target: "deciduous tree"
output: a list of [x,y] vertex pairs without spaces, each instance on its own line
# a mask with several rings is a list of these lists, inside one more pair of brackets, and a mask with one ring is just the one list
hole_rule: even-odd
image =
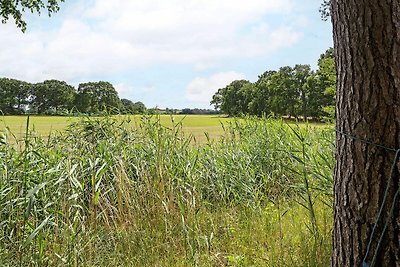
[[117,92],[111,83],[102,81],[98,82],[81,83],[78,88],[78,93],[76,99],[76,106],[79,111],[84,113],[97,114],[100,112],[109,112],[114,113],[121,109],[122,105]]
[[130,114],[144,114],[146,111],[146,106],[141,102],[134,102],[128,99],[121,99],[121,101],[123,108],[123,113]]
[[35,84],[33,87],[31,101],[31,105],[39,114],[46,113],[53,113],[55,114],[66,111],[72,108],[75,100],[76,92],[75,88],[63,81],[53,80],[47,80],[43,82]]
[[259,76],[257,81],[255,84],[255,89],[252,95],[252,99],[249,104],[249,109],[251,114],[259,116],[265,115],[269,115],[272,111],[270,103],[271,85],[271,78],[277,71],[267,71]]
[[65,0],[49,0],[45,1],[41,0],[0,0],[0,14],[2,23],[6,23],[12,16],[16,24],[22,31],[26,31],[26,23],[24,20],[22,15],[24,11],[29,11],[32,13],[36,13],[40,14],[44,10],[48,11],[49,17],[53,13],[57,12],[59,9],[59,3]]
[[217,109],[219,109],[223,112],[231,116],[235,116],[240,114],[244,114],[248,113],[249,109],[249,104],[251,100],[251,95],[254,89],[253,84],[246,80],[235,80],[225,87],[218,90],[216,94],[215,93],[211,102],[215,107]]
[[316,87],[322,92],[320,99],[321,105],[325,116],[327,116],[332,119],[334,118],[335,114],[335,108],[336,86],[336,77],[335,54],[333,48],[330,48],[321,55],[318,61],[318,69],[316,73],[318,79],[318,83]]
[[24,109],[28,101],[30,90],[31,85],[26,82],[14,79],[4,78],[0,78],[0,111],[5,114],[20,114],[24,112]]

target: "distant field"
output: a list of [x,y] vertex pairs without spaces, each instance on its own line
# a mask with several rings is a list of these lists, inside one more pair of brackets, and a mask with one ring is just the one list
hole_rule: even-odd
[[[182,121],[184,132],[193,134],[197,141],[201,141],[205,140],[205,132],[207,132],[211,138],[215,138],[219,136],[224,132],[221,123],[225,124],[233,120],[222,116],[210,115],[190,115],[186,116],[182,115],[161,115],[160,120],[161,124],[168,127],[172,125],[172,120],[176,123]],[[79,117],[51,116],[31,116],[29,126],[31,130],[34,130],[42,136],[47,136],[52,133],[65,130],[67,126],[75,121],[79,120]],[[7,128],[18,138],[22,136],[25,132],[27,120],[27,116],[2,116],[0,119],[0,132],[5,130]],[[138,116],[134,116],[135,120],[139,122],[141,117],[139,114]]]

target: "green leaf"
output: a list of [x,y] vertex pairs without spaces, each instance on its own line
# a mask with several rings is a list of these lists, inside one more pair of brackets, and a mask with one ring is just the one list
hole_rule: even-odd
[[48,222],[50,218],[50,216],[49,216],[31,233],[25,242],[24,241],[23,247],[26,248],[38,234]]

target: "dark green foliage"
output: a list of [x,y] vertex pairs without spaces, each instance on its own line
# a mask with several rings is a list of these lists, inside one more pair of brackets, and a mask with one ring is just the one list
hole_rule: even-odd
[[32,96],[30,102],[32,108],[31,113],[44,114],[58,114],[65,113],[69,110],[73,108],[74,102],[76,95],[76,91],[74,87],[70,85],[63,81],[53,80],[47,80],[43,82],[35,84],[32,89]]
[[268,114],[272,111],[271,105],[271,101],[272,91],[270,90],[271,86],[271,78],[277,71],[267,71],[259,76],[258,80],[255,84],[255,90],[253,91],[252,98],[249,104],[249,110],[250,114],[255,114],[253,115],[261,116],[264,114]]
[[142,102],[134,102],[128,99],[121,99],[121,103],[123,108],[122,111],[123,114],[144,114],[146,111],[147,110],[145,106]]
[[249,103],[251,100],[251,96],[254,90],[253,84],[248,81],[244,80],[236,80],[224,88],[219,89],[217,93],[213,97],[211,103],[216,107],[214,108],[219,109],[231,116],[236,116],[241,114],[245,114],[249,112]]
[[331,11],[330,9],[331,1],[329,0],[323,0],[323,1],[320,7],[319,11],[321,15],[321,18],[326,21],[330,16],[331,13],[329,12]]
[[205,109],[193,108],[195,109],[187,108],[183,108],[179,113],[179,114],[192,115],[204,115],[219,114],[219,112],[215,110],[209,109]]
[[132,114],[133,112],[133,108],[134,104],[131,100],[127,99],[121,99],[121,103],[123,107],[123,112],[126,114]]
[[284,116],[307,119],[311,117],[315,119],[327,118],[333,118],[332,108],[334,111],[336,76],[333,48],[330,48],[321,56],[318,62],[319,69],[316,71],[312,71],[309,65],[302,65],[298,64],[293,67],[288,66],[282,67],[276,71],[267,71],[258,77],[260,78],[254,84],[244,80],[234,81],[227,86],[218,90],[214,95],[211,102],[216,109],[231,116],[236,116],[242,114],[247,114],[260,116],[272,114],[279,117]]
[[40,83],[32,84],[14,79],[4,78],[0,78],[0,113],[5,115],[14,114],[35,114],[64,115],[69,113],[75,109],[83,113],[97,115],[107,113],[144,114],[147,110],[145,106],[142,102],[133,102],[127,99],[120,100],[117,92],[111,83],[107,82],[95,82],[83,83],[79,85],[78,91],[72,86],[63,81],[55,80],[47,80]]
[[28,98],[30,94],[30,90],[31,86],[29,83],[17,80],[16,79],[0,78],[0,112],[4,114],[23,114],[28,103]]
[[294,74],[295,74],[294,69],[288,66],[280,68],[271,78],[270,89],[270,97],[269,101],[271,104],[271,112],[277,115],[282,116],[286,115],[298,117],[296,116],[300,115],[296,112],[299,101],[300,93],[300,89],[296,82]]
[[26,29],[26,23],[22,17],[22,13],[25,11],[29,11],[32,13],[36,12],[36,13],[40,14],[43,9],[47,10],[49,16],[53,13],[57,12],[59,9],[59,3],[65,0],[49,0],[45,1],[39,0],[0,0],[0,14],[2,23],[6,23],[12,16],[17,26],[24,32]]
[[76,107],[80,112],[90,114],[98,114],[103,112],[116,113],[121,109],[122,105],[117,92],[111,83],[102,81],[98,82],[92,82],[79,84],[77,96],[75,101]]
[[335,60],[334,49],[330,48],[323,54],[321,56],[318,62],[319,69],[316,72],[319,89],[323,92],[321,99],[323,101],[322,108],[325,114],[329,119],[333,119],[335,115],[335,109],[336,87],[336,73]]

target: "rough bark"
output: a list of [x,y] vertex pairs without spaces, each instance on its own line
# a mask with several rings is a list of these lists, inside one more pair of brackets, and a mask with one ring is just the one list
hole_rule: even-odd
[[[386,203],[383,207],[382,218],[379,222],[366,259],[367,266],[400,266],[400,217],[398,199],[392,216],[390,216],[390,206],[394,201],[395,194],[399,187],[399,166],[398,162],[391,180],[389,179],[391,166],[395,155],[395,151],[361,141],[360,138],[395,150],[400,147],[400,0],[332,0],[331,6],[337,73],[337,129],[343,132],[337,134],[337,148],[334,187],[335,192],[333,246],[332,266],[362,266],[368,243],[380,207],[383,201],[386,187],[389,183],[389,190]],[[384,224],[388,218],[389,224],[378,250],[376,261],[372,262]],[[355,136],[358,140],[344,134]]]

